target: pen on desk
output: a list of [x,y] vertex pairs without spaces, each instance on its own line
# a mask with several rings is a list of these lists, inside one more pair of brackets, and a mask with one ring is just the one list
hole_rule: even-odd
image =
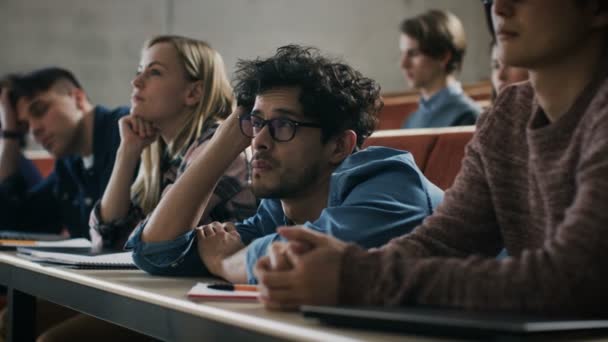
[[0,245],[4,245],[21,246],[35,246],[37,245],[37,241],[33,240],[18,240],[4,239],[0,239]]
[[258,291],[258,287],[256,285],[238,284],[211,284],[207,286],[207,288],[212,289],[218,290],[233,291]]

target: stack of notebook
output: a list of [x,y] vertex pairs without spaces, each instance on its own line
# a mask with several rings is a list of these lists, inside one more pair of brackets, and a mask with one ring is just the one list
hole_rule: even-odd
[[103,269],[114,268],[136,268],[132,258],[132,252],[121,252],[101,250],[94,250],[88,247],[20,247],[17,250],[17,255],[26,259],[48,265],[56,265],[74,268]]

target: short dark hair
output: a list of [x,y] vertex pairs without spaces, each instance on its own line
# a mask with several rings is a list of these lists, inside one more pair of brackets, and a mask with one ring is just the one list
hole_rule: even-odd
[[280,87],[298,87],[301,91],[299,99],[305,115],[319,122],[322,127],[322,142],[326,142],[332,137],[351,128],[357,135],[357,145],[360,147],[366,138],[373,132],[378,121],[377,114],[383,105],[380,95],[380,85],[372,79],[364,77],[360,72],[341,62],[321,55],[318,49],[311,47],[304,47],[296,45],[289,45],[278,48],[274,56],[265,59],[241,60],[237,61],[234,83],[238,104],[252,107],[256,96],[270,89]]
[[11,82],[11,87],[12,91],[10,97],[11,105],[15,106],[17,102],[21,97],[32,98],[41,93],[49,90],[59,81],[67,81],[75,87],[79,89],[83,89],[80,83],[71,71],[58,67],[48,67],[46,68],[38,69],[25,74],[17,75],[12,75]]
[[400,26],[401,33],[418,41],[420,50],[424,54],[434,58],[442,58],[449,51],[452,55],[446,66],[446,72],[451,73],[461,68],[466,49],[466,36],[461,21],[452,13],[445,11],[433,9],[414,17],[403,20]]

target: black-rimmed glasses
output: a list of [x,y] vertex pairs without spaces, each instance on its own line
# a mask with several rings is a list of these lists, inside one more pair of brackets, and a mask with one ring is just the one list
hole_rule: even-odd
[[285,118],[277,118],[266,120],[256,115],[247,114],[239,117],[240,124],[240,128],[243,134],[248,137],[253,138],[259,134],[267,124],[271,136],[275,141],[282,142],[286,142],[292,140],[296,133],[297,127],[306,127],[321,128],[320,124],[300,122]]

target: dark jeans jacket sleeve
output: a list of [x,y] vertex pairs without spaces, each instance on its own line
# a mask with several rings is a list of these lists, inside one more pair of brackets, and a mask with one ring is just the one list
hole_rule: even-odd
[[196,244],[196,234],[192,231],[186,233],[171,241],[167,241],[155,243],[144,243],[141,239],[141,235],[147,221],[144,221],[135,229],[125,246],[125,249],[133,250],[133,259],[136,265],[141,269],[153,275],[178,276],[209,276],[210,274],[200,258]]
[[36,232],[59,232],[61,228],[61,210],[54,192],[57,180],[55,173],[51,173],[45,180],[28,190],[26,182],[21,174],[16,174],[10,177],[0,184],[0,226],[6,229],[26,230]]

